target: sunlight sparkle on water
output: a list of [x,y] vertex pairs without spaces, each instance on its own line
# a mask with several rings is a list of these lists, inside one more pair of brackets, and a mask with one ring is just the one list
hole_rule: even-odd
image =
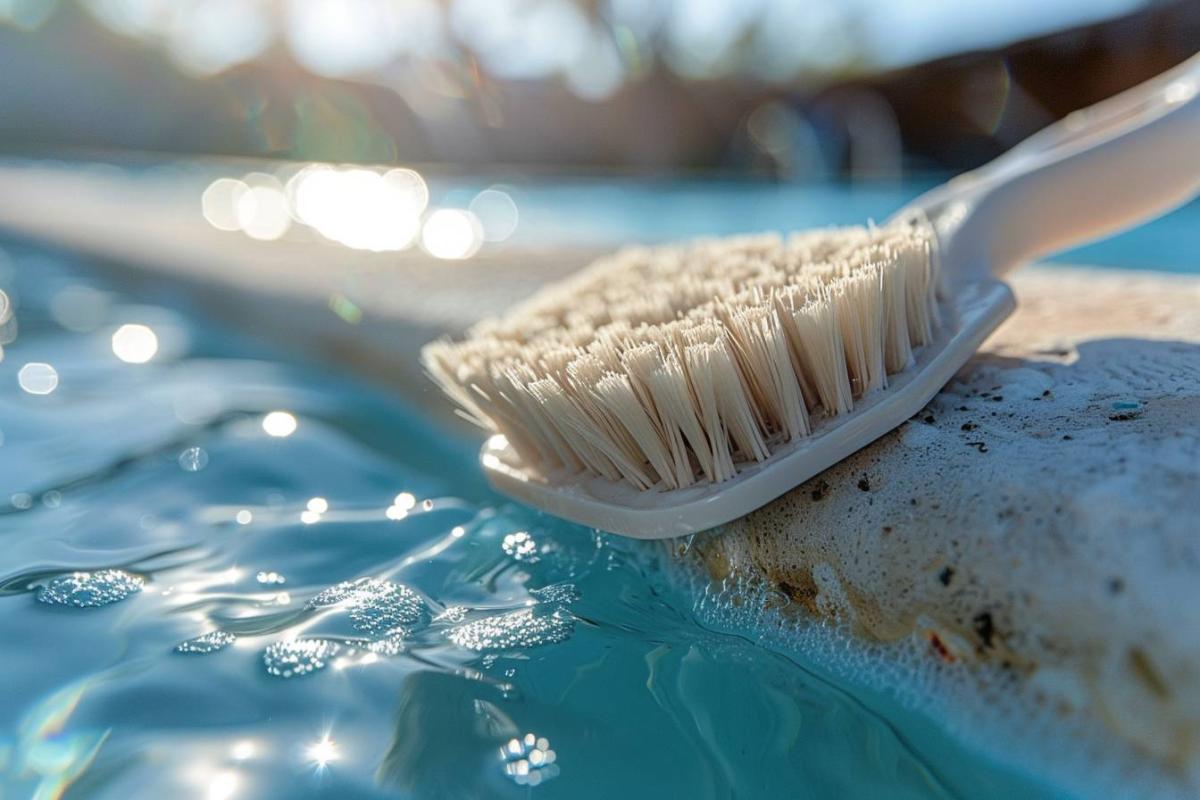
[[556,766],[557,756],[546,737],[539,737],[532,733],[528,733],[520,739],[514,738],[500,749],[500,757],[504,767],[505,774],[518,785],[536,786],[545,780],[555,777],[560,769]]
[[327,765],[340,757],[336,743],[327,735],[316,742],[308,746],[305,751],[306,758],[319,770],[325,769]]
[[428,201],[428,189],[422,177],[413,170],[398,168],[382,173],[366,168],[340,169],[322,165],[313,165],[301,171],[287,183],[295,217],[327,238],[355,249],[375,251],[398,251],[410,247],[417,236],[421,215]]
[[134,364],[140,364],[148,362],[158,352],[158,338],[152,329],[144,325],[138,324],[126,324],[119,327],[112,336],[111,344],[114,354],[123,362]]
[[291,175],[284,184],[272,174],[251,172],[238,179],[224,176],[211,182],[201,195],[201,210],[206,222],[221,231],[240,231],[254,239],[272,241],[286,235],[294,222],[303,224],[325,238],[351,248],[377,252],[406,250],[420,238],[426,251],[438,258],[459,259],[475,254],[484,239],[498,241],[508,237],[516,225],[516,208],[508,194],[494,189],[480,193],[476,207],[488,217],[485,226],[475,210],[445,209],[434,212],[421,224],[429,199],[428,185],[419,173],[408,168],[379,169],[311,164]]
[[235,519],[237,523],[241,525],[248,525],[253,519],[253,515],[251,511],[247,509],[242,509],[237,512]]
[[324,513],[328,510],[329,505],[326,499],[322,497],[312,497],[307,503],[307,509],[319,514]]
[[231,750],[230,754],[233,759],[239,761],[244,761],[254,758],[258,753],[258,745],[252,740],[243,740],[234,744]]
[[228,800],[233,797],[238,787],[239,779],[237,773],[230,771],[220,771],[213,775],[208,784],[206,795],[207,800]]
[[262,423],[263,430],[270,436],[278,438],[283,438],[291,435],[297,428],[297,420],[291,413],[284,411],[273,411],[264,416]]
[[408,492],[402,492],[395,497],[392,505],[387,508],[385,514],[387,518],[396,521],[405,519],[410,511],[415,507],[417,501],[414,495]]

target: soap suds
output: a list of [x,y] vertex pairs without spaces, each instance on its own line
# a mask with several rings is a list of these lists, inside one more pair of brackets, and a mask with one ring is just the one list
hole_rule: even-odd
[[860,681],[898,693],[911,705],[940,719],[987,752],[1050,777],[1068,789],[1100,791],[1110,780],[1159,796],[1194,796],[1200,786],[1200,571],[1200,389],[1200,281],[1044,270],[1018,275],[1015,283],[1023,308],[927,407],[898,429],[759,511],[695,539],[688,555],[725,591],[707,595],[699,609],[713,623],[755,628],[771,644]]

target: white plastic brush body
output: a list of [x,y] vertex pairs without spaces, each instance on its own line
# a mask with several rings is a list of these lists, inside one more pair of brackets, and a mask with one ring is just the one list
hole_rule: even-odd
[[[958,177],[923,196],[896,214],[889,225],[927,225],[933,232],[940,285],[938,306],[943,320],[932,340],[913,350],[906,369],[886,375],[886,389],[861,392],[844,413],[819,413],[790,423],[806,426],[803,436],[771,443],[766,460],[755,460],[757,444],[730,427],[728,433],[742,459],[730,478],[730,466],[691,464],[704,475],[691,485],[665,489],[663,480],[645,487],[638,464],[625,467],[638,473],[623,481],[572,465],[551,469],[531,467],[504,435],[492,435],[481,452],[481,464],[491,483],[501,492],[565,519],[636,538],[669,538],[708,529],[753,511],[860,449],[917,413],[953,376],[1016,306],[1012,293],[999,278],[1028,260],[1121,230],[1172,209],[1200,192],[1200,55],[1168,73],[1050,126],[984,167]],[[562,415],[596,412],[614,436],[644,436],[647,423],[632,405],[628,415],[595,411],[590,398],[539,397],[548,403],[560,403],[562,409],[539,423],[558,432],[545,432],[552,445],[584,427]],[[637,381],[616,376],[605,378],[604,391],[624,392],[651,405],[666,402]],[[612,462],[584,441],[577,447],[605,471]],[[673,465],[646,463],[645,475],[665,474]],[[470,405],[471,388],[458,391],[461,404]],[[538,387],[552,394],[561,392],[552,382]],[[832,407],[842,402],[831,396],[820,405]],[[693,394],[691,398],[701,408],[706,400]],[[598,436],[595,447],[603,448],[607,439]],[[673,433],[683,443],[686,429]]]

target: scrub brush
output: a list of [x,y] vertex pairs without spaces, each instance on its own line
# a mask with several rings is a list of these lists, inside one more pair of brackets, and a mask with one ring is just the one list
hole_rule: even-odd
[[431,342],[422,352],[423,366],[468,418],[493,433],[481,452],[481,464],[495,488],[553,514],[608,531],[643,539],[687,535],[745,515],[858,450],[915,414],[944,386],[1015,306],[1012,292],[998,279],[1020,263],[1161,214],[1200,192],[1200,55],[1171,72],[1067,118],[1030,138],[1002,157],[917,199],[883,225],[702,240],[681,245],[623,250],[542,291],[506,315],[474,325],[464,340]]

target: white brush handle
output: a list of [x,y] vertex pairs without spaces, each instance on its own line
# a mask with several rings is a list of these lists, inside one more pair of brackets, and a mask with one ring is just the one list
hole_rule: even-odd
[[1078,111],[1033,136],[991,163],[950,183],[944,192],[927,197],[938,206],[936,215],[954,228],[945,262],[953,269],[982,273],[958,278],[981,278],[985,272],[998,276],[1033,258],[1107,235],[1167,212],[1200,193],[1200,58],[1199,54],[1165,74],[1089,108]]

